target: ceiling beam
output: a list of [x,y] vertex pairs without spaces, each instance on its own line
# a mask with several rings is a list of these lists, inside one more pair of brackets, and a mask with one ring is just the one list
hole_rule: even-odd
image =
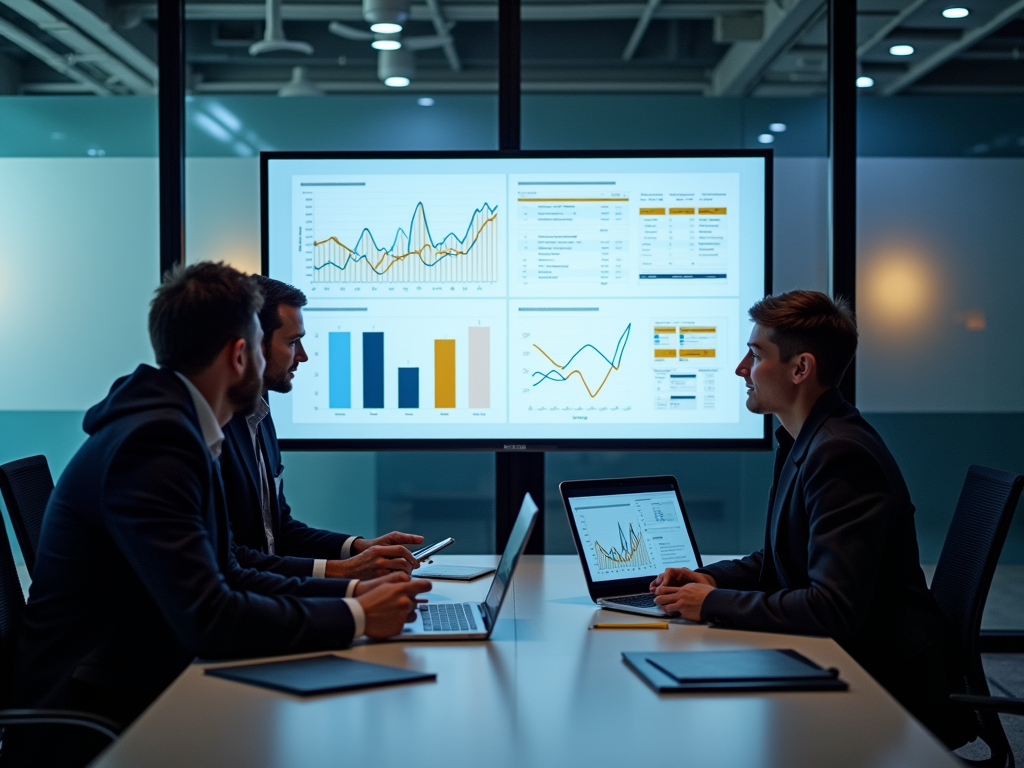
[[[522,88],[523,93],[653,93],[702,94],[706,88],[707,83],[702,81],[682,82],[676,81],[654,82],[606,81],[582,82],[578,80],[553,80],[549,81],[523,81]],[[435,94],[442,93],[496,93],[498,82],[484,81],[416,80],[402,92]],[[285,81],[271,80],[245,81],[203,81],[195,83],[192,90],[198,94],[261,93],[277,93]],[[394,94],[394,89],[388,88],[376,80],[314,80],[317,87],[328,93],[385,93]]]
[[150,95],[155,92],[154,84],[140,74],[82,32],[77,27],[58,17],[33,0],[0,0],[5,5],[26,18],[46,33],[70,48],[77,60],[91,65],[109,75],[109,82],[115,82],[123,85],[133,93]]
[[887,96],[896,95],[961,52],[971,47],[999,29],[1024,11],[1024,0],[1016,0],[983,25],[962,31],[959,38],[911,65],[904,74],[883,86],[879,91],[880,95]]
[[47,5],[60,13],[69,21],[88,34],[141,73],[153,83],[158,83],[158,68],[156,63],[114,30],[107,22],[76,0],[47,0]]
[[884,26],[878,30],[866,41],[858,47],[857,52],[858,59],[864,56],[879,43],[883,41],[890,34],[903,24],[903,22],[918,10],[922,6],[929,0],[913,0],[908,5],[889,19]]
[[661,3],[661,0],[648,0],[622,54],[622,58],[625,62],[631,60],[643,37],[656,11]]
[[746,96],[755,88],[764,73],[776,58],[787,50],[806,26],[818,18],[826,6],[826,0],[781,0],[778,4],[773,0],[767,0],[760,9],[764,15],[764,34],[760,42],[746,41],[733,43],[712,73],[711,96]]
[[97,95],[106,96],[112,95],[111,91],[103,85],[79,70],[64,57],[38,41],[17,27],[0,18],[0,35],[42,61],[58,72],[62,74],[84,87],[87,91]]
[[[600,20],[637,20],[642,16],[647,3],[546,3],[522,5],[521,19],[526,22]],[[764,3],[756,0],[726,0],[722,2],[662,2],[652,18],[659,19],[710,19],[720,14],[760,12]],[[337,21],[363,22],[362,10],[360,4],[307,4],[290,2],[282,6],[283,19],[294,21]],[[185,19],[222,21],[263,20],[266,5],[246,3],[187,3]],[[451,4],[443,10],[447,21],[468,22],[497,22],[499,8],[494,4]],[[125,17],[154,21],[158,17],[154,2],[119,6]],[[409,15],[413,21],[432,21],[431,11],[426,4],[413,4]]]

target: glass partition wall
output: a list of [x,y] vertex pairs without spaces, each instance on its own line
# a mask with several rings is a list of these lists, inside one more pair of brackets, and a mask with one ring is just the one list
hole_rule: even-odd
[[15,0],[0,3],[0,324],[0,357],[6,362],[0,388],[0,464],[35,454],[45,454],[55,478],[86,437],[81,428],[84,411],[105,396],[113,380],[152,358],[145,324],[148,300],[159,279],[159,244],[157,166],[157,55],[155,17],[144,21],[113,2]]
[[[964,8],[948,3],[887,3],[859,0],[859,16],[858,305],[861,333],[858,375],[858,405],[887,440],[901,466],[917,506],[918,533],[923,563],[936,563],[969,465],[978,464],[1019,472],[1024,468],[1024,390],[1021,386],[1024,363],[1008,351],[1024,330],[1019,288],[1024,282],[1020,245],[1024,231],[1024,65],[1019,56],[1024,30],[1019,7],[1005,2]],[[986,630],[1022,630],[1024,622],[1019,596],[1024,585],[1024,520],[1019,512],[1001,557],[983,623]]]

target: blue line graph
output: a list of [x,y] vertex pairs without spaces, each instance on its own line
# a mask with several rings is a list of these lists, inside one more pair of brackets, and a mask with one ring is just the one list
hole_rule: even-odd
[[[474,210],[464,233],[461,237],[451,232],[436,242],[431,233],[423,201],[416,204],[407,230],[399,227],[390,246],[381,248],[369,228],[363,228],[354,247],[349,247],[334,236],[314,242],[313,282],[492,282],[497,280],[497,254],[498,248],[497,207],[486,203]],[[472,259],[459,259],[470,255]],[[367,267],[356,270],[355,266]]]
[[[539,346],[535,344],[533,346],[556,367],[546,373],[542,371],[535,371],[531,376],[535,378],[540,377],[531,385],[535,387],[546,381],[552,381],[558,383],[566,382],[574,375],[578,375],[591,398],[595,398],[607,382],[612,372],[620,368],[630,334],[631,323],[626,326],[617,343],[613,355],[609,358],[595,346],[588,343],[579,348],[568,360],[565,364],[559,364]],[[578,367],[568,370],[576,359],[588,349],[592,351],[609,366],[599,385],[592,389],[583,373]]]

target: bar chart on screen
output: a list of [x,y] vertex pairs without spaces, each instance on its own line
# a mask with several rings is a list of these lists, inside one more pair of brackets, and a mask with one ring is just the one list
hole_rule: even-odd
[[416,317],[417,300],[400,303],[368,302],[366,306],[307,312],[304,345],[310,359],[294,384],[293,419],[310,423],[443,423],[505,419],[505,392],[501,385],[505,368],[505,340],[497,316],[487,314],[490,302],[470,302],[463,317],[432,317],[428,325]]

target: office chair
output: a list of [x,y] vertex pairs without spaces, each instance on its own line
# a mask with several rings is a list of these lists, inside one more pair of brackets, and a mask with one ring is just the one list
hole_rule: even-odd
[[983,611],[993,576],[1024,482],[1023,476],[975,465],[970,467],[932,580],[931,589],[943,612],[959,636],[964,658],[968,694],[953,694],[951,701],[974,709],[978,721],[980,738],[988,745],[992,756],[982,761],[964,761],[972,765],[1014,768],[1014,759],[997,712],[1024,714],[1024,699],[991,697],[983,669],[979,646],[980,629]]
[[[17,636],[21,623],[25,605],[23,593],[18,577],[6,529],[0,520],[0,700],[7,700],[10,692],[12,673],[14,668]],[[117,739],[122,727],[103,717],[89,713],[67,710],[29,709],[0,709],[0,725],[6,733],[8,728],[20,725],[54,725],[83,727],[99,733],[111,740]]]
[[0,465],[0,491],[6,504],[12,524],[30,576],[34,567],[44,512],[54,486],[45,456],[38,455]]

